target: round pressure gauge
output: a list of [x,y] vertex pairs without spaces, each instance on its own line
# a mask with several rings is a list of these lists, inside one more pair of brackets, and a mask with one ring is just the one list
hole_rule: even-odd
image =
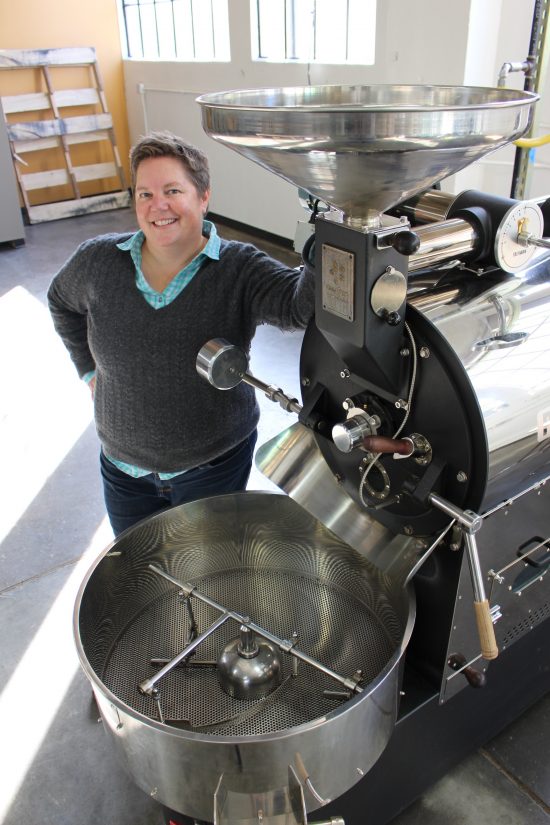
[[501,269],[509,273],[514,273],[524,268],[536,251],[536,247],[528,243],[519,243],[518,238],[519,232],[528,233],[539,239],[543,234],[544,222],[541,210],[536,203],[528,202],[519,202],[510,208],[503,218],[496,233],[494,250],[496,262]]

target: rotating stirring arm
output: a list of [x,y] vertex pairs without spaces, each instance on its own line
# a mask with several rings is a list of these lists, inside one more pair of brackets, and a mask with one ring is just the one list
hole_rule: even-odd
[[351,679],[334,671],[296,647],[296,637],[291,641],[280,638],[253,622],[246,616],[223,606],[203,593],[199,592],[192,584],[181,582],[157,566],[150,563],[149,568],[155,573],[180,588],[186,597],[191,596],[212,607],[222,614],[203,633],[199,635],[178,654],[151,677],[143,680],[138,686],[141,693],[153,696],[158,682],[185,659],[205,640],[227,621],[231,619],[248,628],[277,647],[283,652],[288,654],[320,671],[343,686],[352,694],[362,692],[363,688],[360,687],[361,675],[358,671]]

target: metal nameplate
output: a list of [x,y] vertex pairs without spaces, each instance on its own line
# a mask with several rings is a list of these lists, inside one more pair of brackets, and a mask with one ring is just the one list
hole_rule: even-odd
[[322,244],[322,303],[323,309],[348,321],[354,321],[354,265],[355,255],[348,251],[342,250],[327,244]]

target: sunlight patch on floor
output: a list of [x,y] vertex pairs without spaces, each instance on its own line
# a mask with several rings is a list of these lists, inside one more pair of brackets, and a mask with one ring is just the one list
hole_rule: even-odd
[[0,477],[0,542],[6,537],[38,493],[48,478],[56,469],[92,420],[92,405],[88,388],[80,381],[64,347],[54,330],[47,308],[22,287],[18,285],[0,298],[0,452],[4,472]]
[[16,669],[0,693],[0,729],[6,758],[2,765],[2,780],[0,784],[0,824],[4,820],[47,736],[49,729],[62,707],[65,696],[77,671],[78,661],[73,636],[73,611],[77,591],[93,561],[112,539],[112,532],[106,517],[101,523],[88,547],[67,580],[24,653]]

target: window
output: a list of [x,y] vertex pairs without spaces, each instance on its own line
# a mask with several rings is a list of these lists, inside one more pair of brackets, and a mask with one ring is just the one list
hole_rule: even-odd
[[123,32],[125,36],[127,57],[147,60],[226,61],[230,59],[227,0],[119,0],[120,4]]
[[375,49],[376,0],[251,0],[251,12],[253,39],[253,59],[280,62],[292,61],[326,63],[370,65],[374,63]]

